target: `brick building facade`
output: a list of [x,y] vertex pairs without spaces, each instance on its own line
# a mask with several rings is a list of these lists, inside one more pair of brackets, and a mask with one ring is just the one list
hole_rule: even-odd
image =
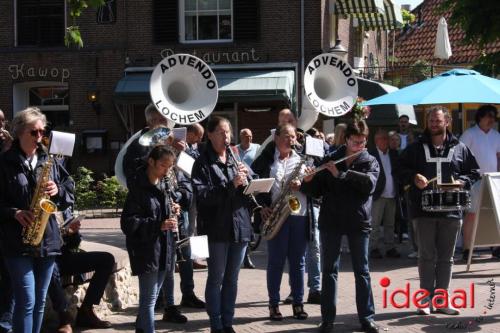
[[[287,99],[276,96],[265,100],[248,96],[240,102],[237,97],[223,99],[216,107],[214,112],[231,118],[235,131],[244,127],[253,128],[255,141],[263,141],[275,123],[279,109],[290,104],[300,103],[302,54],[301,49],[301,1],[218,0],[214,2],[146,0],[108,0],[101,10],[87,10],[78,21],[84,43],[81,49],[64,47],[61,33],[70,24],[65,0],[8,0],[0,2],[0,12],[5,13],[0,18],[0,107],[9,119],[18,111],[30,105],[39,105],[52,123],[54,129],[76,133],[77,137],[72,168],[83,165],[97,172],[112,173],[115,157],[131,131],[138,131],[144,124],[143,109],[150,101],[146,98],[117,100],[117,84],[123,79],[125,69],[152,68],[164,57],[172,53],[188,53],[196,55],[218,70],[244,73],[255,71],[289,71],[293,73],[293,94]],[[304,1],[303,60],[305,65],[315,56],[329,49],[329,0],[324,0]],[[376,44],[376,33],[361,42],[352,38],[352,20],[339,20],[339,35],[346,47],[356,43],[363,45]],[[376,57],[383,62],[385,42],[379,40]],[[200,6],[207,3],[217,3],[215,11],[205,10]],[[89,94],[97,93],[97,101],[89,101]],[[349,56],[351,62],[353,58],[352,52]]]

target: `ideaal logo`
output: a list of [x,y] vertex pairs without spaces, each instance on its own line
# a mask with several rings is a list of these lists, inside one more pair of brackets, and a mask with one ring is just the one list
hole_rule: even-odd
[[468,290],[464,289],[456,289],[450,292],[444,289],[436,289],[431,301],[430,299],[430,293],[424,289],[418,289],[412,292],[410,288],[410,283],[407,282],[404,288],[397,288],[389,293],[387,288],[390,286],[391,280],[387,277],[381,278],[379,283],[383,288],[383,308],[387,308],[389,305],[397,309],[414,307],[421,308],[428,308],[431,304],[435,308],[444,308],[450,305],[458,309],[463,308],[475,308],[475,288],[474,283],[471,283]]

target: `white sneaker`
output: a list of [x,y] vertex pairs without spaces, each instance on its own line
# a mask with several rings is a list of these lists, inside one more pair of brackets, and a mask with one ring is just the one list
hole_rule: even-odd
[[460,310],[457,309],[450,305],[447,307],[439,307],[435,309],[436,312],[448,315],[458,315],[460,314]]
[[411,252],[410,255],[409,253],[407,257],[410,259],[416,259],[420,256],[418,256],[418,252],[416,251]]
[[402,235],[402,239],[403,241],[407,241],[409,238],[408,234],[407,233],[403,233]]
[[432,311],[431,312],[431,307],[426,307],[424,308],[418,308],[417,310],[417,314],[420,315],[430,315]]

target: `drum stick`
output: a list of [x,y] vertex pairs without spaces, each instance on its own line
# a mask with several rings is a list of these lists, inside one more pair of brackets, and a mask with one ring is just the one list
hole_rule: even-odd
[[[428,184],[429,184],[437,180],[437,177],[435,177],[433,178],[429,180],[428,179]],[[410,184],[409,184],[405,186],[404,189],[405,192],[408,191],[411,186]]]

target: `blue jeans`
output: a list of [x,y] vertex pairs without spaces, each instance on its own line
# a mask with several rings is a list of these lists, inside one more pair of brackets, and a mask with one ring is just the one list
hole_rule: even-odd
[[51,278],[55,260],[55,256],[36,258],[24,256],[22,257],[5,257],[4,259],[11,278],[11,283],[15,300],[13,319],[13,330],[17,333],[23,332],[26,333],[39,333],[42,325],[46,296]]
[[[356,293],[356,303],[359,320],[362,324],[372,320],[375,312],[368,261],[369,231],[351,231],[346,233],[349,245],[355,279]],[[321,308],[322,320],[328,323],[333,323],[336,316],[337,293],[338,283],[338,275],[340,263],[340,256],[341,242],[343,233],[334,231],[325,230],[321,230],[322,268],[323,268],[322,277]]]
[[278,305],[280,301],[280,295],[279,293],[284,266],[287,258],[289,263],[289,280],[294,304],[303,304],[304,283],[305,253],[308,239],[307,232],[307,217],[299,216],[289,216],[275,237],[268,241],[267,287],[268,289],[269,303],[272,307]]
[[313,207],[313,211],[314,217],[313,221],[314,225],[314,238],[307,243],[306,260],[306,265],[308,278],[307,283],[310,292],[315,291],[321,291],[321,268],[319,231],[318,227],[319,207]]
[[208,269],[208,274],[205,291],[206,307],[210,320],[211,329],[219,329],[232,326],[234,314],[234,310],[237,293],[237,284],[240,267],[243,261],[248,242],[241,243],[229,242],[209,242],[209,253],[210,257],[207,259]]
[[155,331],[154,326],[154,309],[156,301],[167,271],[165,270],[156,272],[139,274],[139,304],[138,315],[136,321],[136,329],[142,329],[144,333],[154,333]]

